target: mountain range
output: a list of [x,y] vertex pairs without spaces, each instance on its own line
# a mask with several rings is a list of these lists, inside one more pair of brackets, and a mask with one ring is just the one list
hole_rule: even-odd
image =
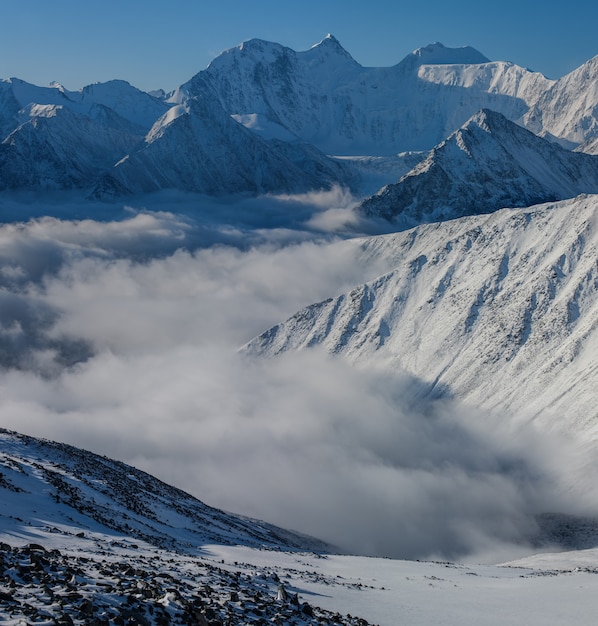
[[[430,398],[465,412],[474,436],[457,442],[473,446],[503,431],[507,442],[526,432],[521,455],[508,451],[488,460],[496,476],[518,477],[533,492],[544,470],[561,490],[548,504],[576,503],[576,510],[534,510],[527,546],[545,553],[490,567],[347,556],[321,540],[212,507],[134,467],[68,445],[0,429],[0,621],[9,624],[200,624],[387,624],[544,624],[554,620],[592,624],[598,553],[594,451],[598,435],[595,395],[598,367],[598,56],[557,81],[508,62],[491,61],[472,47],[449,48],[437,43],[418,49],[391,68],[362,68],[332,35],[304,52],[254,38],[225,52],[172,93],[145,93],[118,79],[70,92],[57,83],[41,88],[15,78],[0,81],[0,192],[76,190],[88,198],[110,201],[170,189],[216,196],[295,194],[338,187],[352,190],[358,219],[391,234],[320,241],[299,251],[318,259],[342,258],[362,283],[333,292],[299,310],[248,341],[235,356],[258,363],[309,350],[354,365],[357,374],[404,373],[408,382],[388,395],[415,388],[413,402]],[[146,212],[134,227],[156,235],[134,255],[136,231],[124,229],[118,255],[99,244],[121,228],[121,222],[78,221],[66,237],[60,270],[45,272],[57,253],[47,241],[66,223],[52,218],[9,226],[6,242],[21,236],[22,260],[8,244],[4,262],[3,383],[24,386],[35,380],[37,399],[24,404],[34,423],[48,397],[60,397],[95,360],[110,352],[109,367],[121,362],[123,374],[135,361],[126,350],[127,315],[140,317],[140,343],[154,340],[141,319],[157,300],[190,293],[208,298],[214,289],[200,270],[210,262],[203,246],[181,235],[162,228]],[[376,443],[397,453],[383,457],[352,442],[340,402],[330,427],[312,403],[306,406],[327,456],[345,444],[376,482],[400,466],[402,449],[369,422]],[[385,481],[394,507],[405,516],[405,494],[432,486],[434,514],[451,493],[436,480],[429,459],[417,448],[419,483],[408,466],[404,486]],[[272,258],[280,258],[281,274],[270,284],[251,280],[253,267],[240,274],[244,289],[260,291],[261,299],[276,300],[280,284],[298,271],[313,272],[318,265],[267,254],[259,249],[259,272],[268,278]],[[86,337],[87,316],[68,317],[85,300],[82,312],[97,308],[107,325]],[[172,352],[190,359],[188,330],[214,319],[194,319],[190,322],[180,314],[182,342]],[[26,368],[27,348],[57,363],[48,373]],[[426,437],[438,416],[415,411],[401,437],[417,422]],[[167,291],[153,290],[155,275],[165,282],[180,272],[185,261],[197,263]],[[231,273],[229,251],[218,246],[216,281]],[[466,471],[442,453],[441,472],[463,478]],[[237,401],[255,403],[257,416],[270,394],[253,398],[244,387]],[[272,438],[292,457],[282,419]],[[58,401],[56,411],[76,413],[80,430],[89,414]],[[279,250],[289,233],[274,229],[270,248]],[[163,367],[160,356],[149,351],[143,367]],[[120,316],[103,315],[125,292]],[[429,445],[442,451],[451,443],[433,435]],[[484,543],[474,521],[463,532]],[[155,410],[167,420],[170,397]],[[75,332],[62,340],[58,319]],[[40,315],[49,292],[53,308]],[[157,245],[162,236],[176,253]],[[225,393],[238,393],[228,378]],[[85,389],[72,402],[85,404]],[[463,506],[476,508],[476,493]],[[393,419],[400,404],[388,402]],[[383,185],[372,197],[372,180]],[[235,258],[249,259],[239,245]],[[9,412],[18,406],[9,393]],[[523,506],[515,492],[512,507]]]
[[[594,87],[598,62],[594,59],[557,81],[507,62],[492,62],[472,48],[447,48],[438,43],[416,50],[391,68],[368,68],[360,66],[331,34],[307,51],[296,52],[281,45],[253,39],[222,53],[207,67],[171,93],[143,93],[123,81],[94,84],[72,93],[56,83],[43,89],[14,78],[0,81],[0,189],[82,189],[93,196],[107,199],[128,193],[173,188],[213,195],[230,194],[296,193],[338,185],[348,187],[358,194],[365,189],[354,160],[331,157],[392,156],[420,151],[422,159],[435,147],[434,162],[459,138],[453,133],[471,134],[482,109],[499,113],[510,121],[562,147],[592,153],[598,131],[595,112],[598,102]],[[564,189],[538,191],[527,180],[523,203],[563,198]],[[567,178],[563,188],[588,193],[595,191],[596,175],[585,175],[575,184]],[[552,149],[537,141],[525,149],[540,153],[533,160],[545,160]],[[513,132],[512,141],[520,141],[519,128],[502,124],[499,142],[505,142],[505,133]],[[396,183],[391,172],[379,171],[387,183]],[[387,208],[378,213],[387,216],[398,212]],[[482,177],[492,169],[492,163],[486,163]],[[564,178],[578,177],[574,167]],[[502,171],[489,172],[500,180]],[[497,132],[496,120],[489,134]]]

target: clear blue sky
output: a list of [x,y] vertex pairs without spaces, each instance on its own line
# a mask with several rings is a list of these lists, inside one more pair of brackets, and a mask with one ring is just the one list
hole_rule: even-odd
[[55,80],[72,90],[90,83],[121,78],[144,90],[159,88],[171,90],[205,67],[220,52],[253,37],[279,42],[296,50],[305,50],[331,32],[358,62],[366,66],[387,66],[395,64],[414,49],[437,40],[450,47],[471,45],[493,60],[508,60],[541,72],[552,78],[561,76],[598,53],[598,2],[594,0],[573,0],[567,3],[543,3],[509,0],[491,3],[469,0],[428,0],[423,2],[394,0],[258,0],[251,2],[236,0],[173,0],[0,0],[0,78],[18,77],[41,86]]

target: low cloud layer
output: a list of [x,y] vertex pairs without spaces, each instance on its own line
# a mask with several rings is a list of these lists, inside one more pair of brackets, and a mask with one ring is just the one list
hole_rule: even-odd
[[[530,540],[537,532],[534,516],[545,511],[581,512],[582,506],[564,478],[574,448],[529,429],[462,407],[448,399],[430,399],[422,383],[396,371],[356,368],[319,352],[288,354],[273,360],[250,360],[236,349],[263,330],[311,302],[333,295],[376,275],[379,268],[357,264],[354,246],[306,229],[263,230],[256,217],[256,228],[224,229],[168,212],[130,212],[120,222],[72,221],[51,218],[0,227],[0,416],[3,427],[71,443],[128,462],[188,491],[212,505],[313,534],[353,552],[412,558],[454,558],[492,553],[512,556],[506,549]],[[286,199],[299,204],[307,199]]]

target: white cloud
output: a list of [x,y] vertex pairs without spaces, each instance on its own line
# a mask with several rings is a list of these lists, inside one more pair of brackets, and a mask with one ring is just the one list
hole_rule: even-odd
[[291,231],[240,230],[228,235],[228,246],[197,222],[170,213],[134,213],[120,222],[43,220],[0,227],[1,297],[0,334],[4,371],[0,376],[0,417],[5,427],[78,445],[129,462],[189,491],[210,504],[311,533],[355,551],[409,557],[455,557],[499,549],[529,538],[535,530],[534,515],[545,510],[574,510],[578,501],[562,487],[562,464],[570,458],[566,444],[518,428],[515,438],[505,424],[445,400],[426,400],[419,382],[397,372],[357,369],[318,351],[292,354],[268,361],[253,361],[235,351],[245,341],[309,303],[335,294],[376,275],[381,268],[360,266],[354,244]]

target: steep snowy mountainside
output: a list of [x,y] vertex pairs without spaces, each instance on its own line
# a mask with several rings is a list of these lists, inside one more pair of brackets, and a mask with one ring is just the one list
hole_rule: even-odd
[[325,153],[339,155],[389,155],[411,150],[429,150],[456,129],[482,107],[497,110],[513,120],[519,120],[553,83],[541,75],[508,63],[494,63],[472,48],[447,48],[438,43],[416,50],[395,66],[384,68],[363,68],[357,62],[330,36],[306,52],[297,52],[279,45],[254,39],[221,54],[209,66],[170,96],[170,103],[179,103],[208,89],[217,95],[225,110],[232,115],[244,117],[256,115],[286,129],[289,133],[317,146]]
[[544,202],[570,198],[581,193],[598,193],[598,158],[587,154],[572,152],[537,136],[493,111],[483,110],[472,117],[466,124],[438,146],[421,162],[395,184],[388,185],[363,203],[360,208],[366,215],[380,217],[395,221],[403,227],[410,227],[420,223],[451,219],[468,215],[486,213],[505,207],[522,207]]
[[322,542],[283,530],[262,522],[226,513],[210,507],[184,492],[163,483],[157,479],[128,465],[67,445],[39,439],[0,429],[0,457],[1,525],[4,532],[11,528],[16,532],[40,530],[58,530],[59,525],[74,526],[83,532],[101,532],[110,535],[123,534],[157,547],[196,554],[205,543],[213,543],[282,549],[322,550],[326,547]]
[[17,101],[11,88],[11,84],[5,80],[0,80],[0,141],[13,130],[18,123],[18,112],[21,107]]
[[394,260],[397,269],[349,292],[306,308],[250,342],[244,349],[250,354],[272,356],[285,351],[321,346],[362,366],[379,363],[403,369],[428,383],[431,390],[440,389],[481,408],[523,413],[580,432],[593,441],[598,435],[595,394],[598,372],[598,196],[581,196],[576,199],[524,209],[507,209],[486,215],[421,226],[410,231],[363,241],[363,263],[375,256]]
[[353,175],[348,166],[330,159],[311,146],[264,140],[244,127],[223,111],[216,100],[198,95],[172,108],[154,124],[140,148],[133,151],[115,165],[109,174],[120,186],[135,192],[149,192],[168,187],[209,194],[285,192],[300,192],[328,187],[340,181],[350,186]]
[[137,127],[102,105],[93,105],[88,115],[79,114],[61,105],[31,105],[26,108],[29,113],[29,119],[20,125],[0,143],[0,188],[63,189],[86,186],[98,176],[98,172],[110,166],[140,142],[142,137]]
[[543,93],[523,119],[524,125],[537,134],[546,134],[566,141],[573,145],[577,145],[598,138],[598,56],[595,56],[578,68],[555,82],[548,90]]

